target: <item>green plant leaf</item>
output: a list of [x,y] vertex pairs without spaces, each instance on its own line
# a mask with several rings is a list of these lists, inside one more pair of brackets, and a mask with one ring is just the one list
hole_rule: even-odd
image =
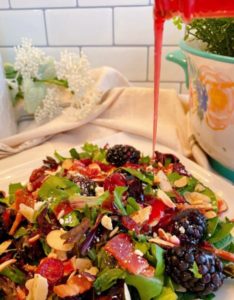
[[114,191],[114,202],[116,206],[122,214],[123,215],[127,215],[126,209],[125,208],[122,202],[122,197],[125,191],[127,191],[128,187],[117,186]]
[[130,174],[136,177],[141,180],[141,181],[146,183],[150,185],[153,185],[153,180],[152,180],[144,174],[139,171],[135,169],[129,168],[121,168]]
[[234,222],[221,222],[220,225],[219,223],[215,232],[212,237],[208,239],[209,242],[214,244],[215,243],[219,242],[225,238],[225,237],[229,235],[231,231],[234,227]]
[[17,190],[22,189],[23,189],[23,185],[20,183],[13,183],[9,185],[9,200],[11,204],[14,203],[15,199],[15,194]]
[[202,274],[199,273],[199,271],[197,263],[194,261],[192,268],[189,269],[193,274],[195,278],[199,279],[202,278]]
[[95,280],[94,285],[93,285],[96,291],[96,292],[100,293],[107,290],[114,285],[115,285],[118,279],[124,279],[126,275],[125,271],[116,268],[114,269],[107,269],[103,271],[99,274],[97,279]]
[[207,238],[211,238],[215,232],[219,222],[219,218],[217,217],[207,220]]

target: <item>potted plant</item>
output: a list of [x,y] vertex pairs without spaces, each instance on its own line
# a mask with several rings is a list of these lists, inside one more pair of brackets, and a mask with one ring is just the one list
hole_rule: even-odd
[[[190,96],[190,115],[191,127],[196,140],[210,157],[210,161],[213,167],[219,172],[233,181],[234,181],[234,161],[233,157],[234,153],[234,53],[234,18],[221,18],[219,19],[194,19],[190,24],[186,25],[184,40],[180,41],[180,49],[167,55],[167,59],[179,64],[185,70],[186,82]],[[177,18],[174,22],[181,28],[181,21]]]

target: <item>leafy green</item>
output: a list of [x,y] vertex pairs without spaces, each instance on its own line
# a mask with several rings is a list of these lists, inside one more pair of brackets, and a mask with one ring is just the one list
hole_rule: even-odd
[[129,215],[139,210],[140,208],[138,204],[135,199],[135,198],[132,197],[128,197],[127,201],[126,210],[128,215]]
[[142,156],[139,161],[140,164],[149,164],[150,162],[150,156]]
[[157,263],[156,268],[155,276],[157,276],[158,277],[163,275],[164,273],[165,268],[164,251],[162,248],[157,245],[151,245],[151,249],[152,253],[156,258]]
[[75,148],[71,148],[73,149],[69,149],[71,150],[69,151],[72,158],[76,159],[80,159],[80,155],[79,154]]
[[202,194],[207,196],[211,199],[211,203],[214,210],[215,211],[219,210],[218,209],[218,203],[217,198],[215,194],[212,190],[207,187],[205,187],[205,190],[201,192]]
[[127,274],[126,277],[125,282],[129,285],[134,286],[137,290],[140,296],[140,300],[151,300],[151,299],[160,295],[162,291],[163,286],[163,282],[161,279],[154,277],[150,277],[150,278],[139,275],[133,275]]
[[126,275],[125,271],[116,268],[114,269],[107,269],[102,271],[99,275],[97,279],[95,280],[94,285],[95,290],[99,293],[109,289],[111,287],[116,284],[116,283],[118,279],[124,279]]
[[103,270],[107,267],[105,266],[109,266],[109,268],[114,268],[116,264],[116,260],[110,255],[102,248],[101,249],[97,254],[97,265],[98,269],[102,271]]
[[47,257],[51,251],[51,249],[49,245],[47,243],[45,239],[40,239],[41,244],[44,252]]
[[219,219],[218,217],[214,217],[214,218],[208,220],[207,223],[207,238],[211,238],[215,232],[218,224],[219,223]]
[[92,249],[89,249],[87,254],[89,258],[93,261],[95,261],[97,257],[97,256],[96,252],[94,248],[90,248]]
[[[189,292],[177,292],[178,300],[197,300],[198,298],[197,294]],[[213,294],[208,294],[210,295],[203,296],[199,296],[200,299],[207,300],[211,300],[215,298],[215,295]]]
[[9,199],[11,204],[14,203],[15,199],[15,195],[16,191],[23,188],[23,185],[20,183],[13,183],[9,185]]
[[102,203],[110,197],[110,195],[109,191],[105,191],[103,194],[98,197],[97,201],[97,205],[102,205]]
[[199,273],[199,271],[197,263],[194,261],[192,268],[189,269],[193,274],[195,278],[199,279],[202,278],[202,274]]
[[162,291],[160,295],[153,300],[177,300],[178,296],[177,298],[177,295],[171,287],[163,287]]
[[218,224],[216,229],[214,233],[211,238],[208,239],[209,242],[214,244],[215,243],[219,242],[228,236],[233,228],[234,228],[234,222],[231,222],[227,221],[225,222],[221,222]]
[[228,235],[218,242],[214,243],[213,243],[215,247],[215,248],[222,249],[227,249],[225,248],[229,247],[230,243],[231,245],[234,240],[234,237],[230,234],[228,234]]
[[144,174],[139,171],[135,169],[129,168],[124,168],[122,169],[126,171],[130,174],[136,177],[142,181],[143,182],[148,184],[152,186],[153,184],[153,179],[151,179]]
[[28,230],[24,227],[20,227],[16,232],[14,235],[14,238],[17,239],[27,234]]
[[167,177],[170,182],[173,183],[177,180],[178,180],[183,177],[183,176],[176,172],[172,172],[172,173],[167,174]]
[[98,211],[96,207],[88,207],[88,206],[87,204],[84,208],[83,212],[85,217],[89,219],[92,225],[93,224],[94,224],[96,220],[98,213]]
[[127,215],[126,209],[125,208],[122,202],[122,197],[125,191],[127,191],[128,187],[118,186],[117,186],[114,191],[114,203],[119,210],[122,214],[123,215]]
[[61,201],[65,199],[67,200],[71,196],[77,193],[79,193],[80,189],[79,188],[76,184],[69,180],[63,177],[53,176],[51,176],[47,178],[47,179],[42,185],[39,190],[38,194],[41,199],[45,201],[49,201],[49,208],[53,210]]
[[76,212],[74,211],[71,212],[60,219],[60,220],[62,219],[63,221],[60,221],[61,225],[66,227],[66,226],[70,227],[74,227],[78,225],[79,223],[79,219]]
[[83,152],[79,153],[80,158],[90,158],[94,161],[99,161],[105,163],[106,161],[106,150],[103,148],[99,148],[99,146],[95,144],[89,143],[85,143],[82,148]]
[[54,153],[54,156],[59,160],[57,161],[62,162],[66,160],[66,157],[64,157],[57,152],[56,150]]
[[193,177],[189,177],[188,180],[188,182],[186,186],[179,189],[178,189],[181,194],[184,194],[186,192],[193,192],[195,188],[196,184],[197,186],[198,181],[197,179]]
[[12,267],[7,267],[3,269],[0,273],[2,275],[7,277],[12,281],[18,284],[23,284],[25,282],[26,278],[25,274],[15,267],[11,266]]

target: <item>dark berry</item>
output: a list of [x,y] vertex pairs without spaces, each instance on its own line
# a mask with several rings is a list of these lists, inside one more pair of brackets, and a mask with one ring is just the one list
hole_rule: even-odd
[[87,177],[80,176],[76,176],[72,178],[72,181],[77,184],[80,188],[80,193],[81,195],[90,196],[94,196],[96,195],[96,191],[95,190],[97,186],[97,184],[92,180]]
[[175,235],[180,239],[182,245],[183,244],[192,244],[194,245],[202,241],[203,241],[206,231],[207,224],[206,223],[206,219],[202,213],[195,209],[189,209],[182,211],[175,215],[172,219],[171,229],[171,233]]
[[169,249],[165,254],[166,272],[176,283],[181,285],[189,291],[197,293],[197,295],[206,295],[213,292],[217,291],[219,287],[223,284],[224,277],[223,272],[223,267],[222,263],[219,258],[214,255],[215,254],[208,253],[200,249],[193,246],[184,246],[182,247],[177,247]]
[[123,165],[128,162],[131,163],[136,164],[139,162],[140,156],[140,151],[139,151],[133,147],[128,145],[116,145],[108,149],[106,156],[106,161],[118,167],[122,166]]

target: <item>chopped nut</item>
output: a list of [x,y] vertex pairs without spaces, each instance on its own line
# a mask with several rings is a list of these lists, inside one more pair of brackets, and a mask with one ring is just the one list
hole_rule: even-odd
[[29,292],[29,293],[26,299],[29,300],[33,299],[34,300],[45,300],[47,299],[48,291],[48,284],[47,279],[43,277],[39,274],[35,274],[34,277],[34,278],[28,280],[25,285]]
[[137,248],[134,252],[135,254],[141,256],[142,258],[144,254],[138,249]]
[[11,244],[13,242],[10,240],[9,240],[2,242],[0,245],[0,255],[2,255],[8,248]]
[[170,247],[174,247],[176,246],[172,243],[167,241],[165,241],[157,237],[150,239],[149,242],[157,244],[164,246]]
[[198,183],[195,187],[195,192],[202,192],[206,189],[205,188],[202,184]]
[[109,216],[105,215],[104,215],[101,220],[101,223],[103,227],[109,230],[113,230],[113,227],[112,220]]
[[131,215],[132,219],[138,224],[142,224],[147,221],[148,221],[152,210],[152,207],[151,206],[147,206],[147,207],[141,209]]
[[161,169],[156,175],[156,177],[159,181],[159,185],[162,191],[163,190],[164,192],[168,192],[172,191],[172,187],[167,177],[163,171]]
[[185,187],[188,183],[188,177],[186,176],[184,176],[174,182],[174,186],[178,188],[180,188]]
[[92,263],[90,259],[86,258],[77,258],[76,261],[76,269],[77,269],[81,272],[85,271],[86,269],[90,269],[92,267]]
[[19,212],[31,223],[33,223],[34,219],[34,209],[22,203],[21,203],[19,207]]
[[61,230],[53,230],[47,235],[46,240],[49,246],[54,249],[56,250],[65,251],[71,251],[74,246],[74,244],[69,243],[65,243],[65,240],[60,237],[67,231]]
[[221,213],[226,211],[227,209],[228,211],[228,206],[225,200],[224,200],[220,198],[218,198],[218,212]]
[[109,236],[110,238],[114,236],[119,230],[119,228],[117,225],[111,232]]
[[187,202],[193,205],[198,205],[200,204],[207,205],[211,203],[211,199],[208,196],[201,193],[195,192],[187,192],[183,194],[185,195],[184,196]]
[[209,219],[213,218],[217,216],[216,212],[212,211],[208,211],[204,213],[205,217],[208,219]]
[[11,265],[16,262],[16,259],[11,259],[9,260],[8,260],[0,264],[0,273],[2,271],[7,267]]
[[175,208],[176,206],[174,202],[172,202],[172,201],[168,195],[162,190],[158,189],[157,191],[157,195],[159,199],[161,199],[163,203],[167,206],[171,208]]
[[73,164],[72,160],[70,159],[65,159],[62,164],[62,168],[64,169],[68,169],[67,170],[71,168]]
[[85,273],[86,272],[94,276],[96,276],[98,274],[99,270],[97,267],[92,267],[89,269],[85,269]]
[[40,239],[40,234],[38,234],[29,239],[28,240],[29,243],[33,243],[38,240]]

